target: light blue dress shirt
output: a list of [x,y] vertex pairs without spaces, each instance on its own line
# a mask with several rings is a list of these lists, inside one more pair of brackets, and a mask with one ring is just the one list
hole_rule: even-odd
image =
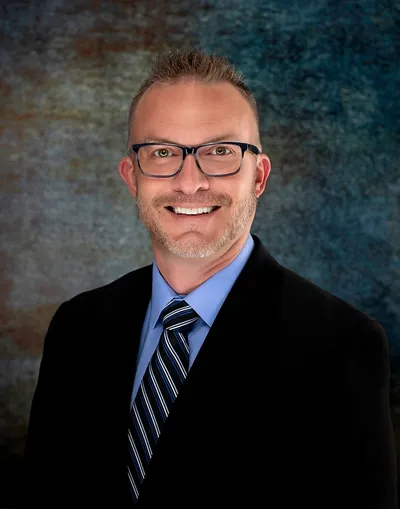
[[203,283],[187,295],[179,295],[167,283],[159,271],[155,261],[153,261],[152,274],[152,292],[142,329],[137,359],[136,370],[131,403],[132,405],[145,372],[159,341],[163,329],[160,315],[165,306],[174,298],[178,300],[183,299],[197,312],[200,318],[195,323],[188,337],[190,353],[189,364],[190,369],[221,307],[233,285],[246,263],[254,247],[254,242],[250,233],[245,244],[240,252],[232,262]]

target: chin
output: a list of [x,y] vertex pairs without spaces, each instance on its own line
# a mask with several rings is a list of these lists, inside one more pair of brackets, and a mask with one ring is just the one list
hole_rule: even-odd
[[217,237],[213,240],[206,241],[199,237],[200,233],[198,232],[188,232],[182,239],[182,235],[177,239],[171,238],[170,236],[159,239],[161,245],[170,253],[181,258],[204,258],[212,255],[217,252],[220,248]]

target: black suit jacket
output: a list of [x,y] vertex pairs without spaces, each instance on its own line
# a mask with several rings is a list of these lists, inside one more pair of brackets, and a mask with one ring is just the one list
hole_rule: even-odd
[[[378,322],[279,264],[253,234],[255,248],[217,316],[178,396],[158,443],[143,487],[140,508],[187,507],[350,508],[396,509],[397,505],[395,447],[389,409],[389,367],[388,344],[384,330]],[[26,481],[23,487],[29,507],[128,507],[126,471],[126,430],[137,350],[146,311],[151,295],[152,273],[150,265],[129,273],[108,285],[80,294],[61,305],[52,319],[46,336],[37,387],[33,398],[26,452]]]

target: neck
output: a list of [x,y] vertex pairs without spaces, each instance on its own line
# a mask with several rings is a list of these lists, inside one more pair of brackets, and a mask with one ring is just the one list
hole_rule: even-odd
[[246,234],[237,239],[226,249],[206,258],[181,258],[153,247],[153,252],[155,261],[160,272],[164,279],[175,292],[182,295],[186,295],[190,293],[215,274],[220,271],[232,262],[237,256],[245,244],[248,236],[248,231]]

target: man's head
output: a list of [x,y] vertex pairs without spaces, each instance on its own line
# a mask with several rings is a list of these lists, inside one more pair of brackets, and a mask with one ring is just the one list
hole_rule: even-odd
[[[234,146],[220,145],[198,150],[197,155],[198,168],[194,155],[187,155],[180,172],[168,178],[144,175],[166,174],[165,168],[173,168],[172,173],[177,171],[182,161],[182,151],[174,147],[154,146],[137,148],[121,160],[119,170],[136,201],[139,217],[150,233],[154,249],[158,253],[185,258],[203,258],[225,252],[238,240],[247,236],[254,218],[258,197],[263,193],[270,170],[270,164],[267,156]],[[174,54],[162,55],[132,101],[129,114],[128,147],[147,142],[194,146],[210,142],[240,142],[257,146],[261,150],[258,128],[257,108],[253,96],[231,64],[224,58],[199,52],[178,52]],[[197,215],[176,214],[176,208],[195,209],[208,206],[218,207],[214,212]],[[238,166],[233,169],[227,164],[229,159]],[[230,175],[212,176],[229,171]]]

